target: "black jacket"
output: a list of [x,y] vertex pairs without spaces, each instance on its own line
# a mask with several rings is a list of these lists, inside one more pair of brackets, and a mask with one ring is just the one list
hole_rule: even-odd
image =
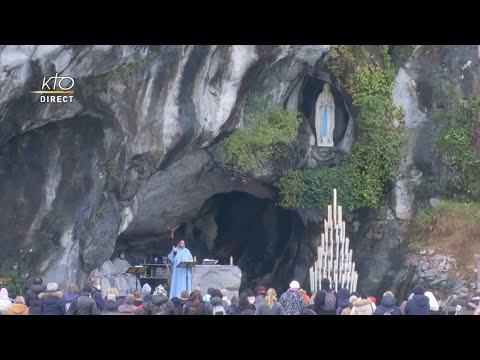
[[84,292],[72,302],[67,312],[67,315],[98,315],[99,311],[96,304],[94,300],[89,293]]
[[29,308],[29,314],[32,315],[40,315],[41,313],[41,307],[40,303],[39,294],[45,291],[46,289],[46,285],[41,284],[39,285],[31,285],[27,291],[25,298],[26,304]]
[[[336,315],[336,310],[338,306],[338,296],[332,289],[328,288],[323,288],[317,292],[315,297],[313,309],[318,315]],[[325,304],[325,299],[326,293],[331,293],[332,291],[336,298],[336,302],[335,309],[330,311],[326,311],[324,308]]]
[[154,295],[148,303],[144,304],[142,309],[144,315],[154,315],[154,313],[155,309],[164,304],[165,304],[166,308],[166,315],[176,315],[175,308],[175,306],[172,301],[168,300],[167,296],[161,295]]

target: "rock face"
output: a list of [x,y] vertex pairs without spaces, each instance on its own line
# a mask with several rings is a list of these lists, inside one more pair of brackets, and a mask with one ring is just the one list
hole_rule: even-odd
[[[165,225],[171,223],[183,223],[192,219],[207,199],[216,193],[238,189],[262,197],[273,197],[270,185],[256,182],[246,186],[237,179],[231,181],[216,164],[208,149],[240,124],[240,111],[247,91],[260,76],[270,72],[269,88],[279,102],[289,100],[293,84],[301,78],[304,66],[313,66],[328,50],[328,46],[0,46],[0,173],[2,220],[0,263],[3,271],[14,266],[29,275],[42,274],[49,280],[64,284],[71,281],[84,282],[86,274],[112,256],[119,235],[126,239],[162,236],[167,233]],[[73,77],[75,93],[73,103],[40,103],[39,96],[29,92],[41,90],[43,78],[55,75]]]
[[[244,285],[272,284],[279,293],[294,279],[308,285],[308,268],[313,264],[325,213],[323,209],[288,211],[275,206],[276,193],[272,185],[280,173],[274,165],[248,177],[236,176],[219,165],[219,142],[236,128],[245,126],[242,111],[246,93],[255,90],[258,97],[301,112],[302,118],[298,137],[286,156],[289,167],[300,168],[321,164],[336,166],[350,153],[354,138],[355,121],[341,91],[324,65],[330,46],[175,46],[0,46],[0,209],[3,215],[0,219],[0,274],[14,268],[31,276],[39,274],[64,286],[70,282],[84,283],[88,273],[123,248],[132,263],[141,262],[145,254],[164,256],[172,246],[168,226],[181,225],[175,238],[185,237],[197,254],[212,255],[221,258],[235,252],[244,277],[235,277],[235,284]],[[360,274],[360,286],[382,292],[388,288],[397,290],[419,275],[437,281],[433,268],[423,266],[406,252],[405,245],[409,237],[407,221],[414,216],[419,202],[416,189],[428,177],[442,184],[451,181],[452,175],[442,166],[435,142],[437,128],[431,118],[434,109],[440,106],[435,82],[439,73],[448,76],[458,98],[479,94],[479,51],[477,46],[419,47],[421,56],[412,59],[398,71],[393,99],[405,109],[406,134],[400,167],[392,189],[388,190],[389,203],[381,208],[345,214]],[[336,106],[334,147],[326,149],[315,147],[313,105],[325,82],[331,83]],[[41,103],[38,95],[30,93],[41,89],[43,78],[56,75],[72,77],[75,81],[73,103]],[[421,195],[434,207],[442,197],[432,188]],[[241,250],[239,244],[247,244],[251,250]]]
[[227,298],[230,299],[234,295],[238,295],[240,287],[242,275],[242,272],[239,267],[227,265],[217,265],[209,266],[197,265],[194,270],[192,281],[192,288],[199,286],[202,294],[206,294],[209,287],[212,287],[218,289],[227,289],[229,293]]

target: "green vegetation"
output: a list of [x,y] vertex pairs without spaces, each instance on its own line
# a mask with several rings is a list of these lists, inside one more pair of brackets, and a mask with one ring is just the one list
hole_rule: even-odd
[[451,100],[450,104],[436,113],[435,120],[441,124],[447,124],[444,130],[437,135],[436,142],[438,148],[442,155],[445,162],[455,173],[455,178],[459,180],[452,184],[454,192],[464,194],[468,198],[477,200],[480,199],[480,103],[476,100],[469,100],[462,104],[457,100]]
[[405,63],[412,55],[414,53],[415,47],[414,45],[393,45],[392,47],[391,45],[389,52],[391,56],[391,60],[393,65],[394,65],[395,69],[397,69]]
[[18,268],[7,273],[5,277],[0,277],[0,278],[4,279],[4,284],[1,286],[7,288],[10,297],[14,297],[23,294],[23,289],[25,288],[27,281],[26,275],[19,270],[19,266]]
[[141,59],[128,64],[124,64],[116,68],[109,72],[104,75],[107,82],[108,81],[112,81],[116,82],[124,80],[128,78],[134,74],[144,69],[151,64],[151,60],[147,59]]
[[[394,85],[395,70],[391,63],[387,45],[370,47],[342,45],[332,48],[330,68],[340,84],[350,95],[358,126],[357,135],[352,148],[352,153],[336,168],[319,167],[306,170],[293,176],[291,172],[282,177],[276,184],[280,193],[280,204],[287,208],[303,208],[324,207],[330,202],[331,192],[334,187],[338,189],[339,203],[351,210],[362,207],[374,207],[378,205],[385,187],[394,176],[399,163],[400,155],[401,134],[403,127],[402,122],[404,111],[392,103],[392,92]],[[394,125],[395,119],[398,126]]]
[[107,155],[105,162],[105,166],[107,174],[107,176],[114,176],[116,172],[118,165],[118,158],[114,151],[110,151]]
[[[236,130],[224,140],[221,156],[224,166],[231,168],[236,172],[243,173],[259,169],[262,166],[278,158],[281,154],[279,146],[292,143],[297,136],[300,119],[298,111],[286,110],[278,106],[274,106],[260,112],[256,112],[246,107],[251,112],[243,114],[249,119],[245,122],[254,124],[242,129]],[[258,107],[253,105],[253,109]]]
[[438,207],[429,209],[420,214],[412,225],[412,236],[409,245],[410,249],[418,249],[426,247],[435,250],[436,253],[452,255],[457,261],[457,266],[451,271],[459,273],[461,277],[474,281],[475,274],[472,270],[476,265],[473,254],[480,253],[480,210],[480,203],[465,203],[450,201],[443,201]]
[[92,221],[92,225],[94,225],[99,221],[105,217],[105,209],[103,207],[99,207],[95,214],[95,215]]
[[133,75],[143,70],[151,65],[152,61],[149,59],[142,59],[130,63],[121,65],[112,70],[111,71],[95,77],[92,77],[90,80],[98,91],[106,91],[108,83],[111,81],[114,82],[118,82],[123,81],[129,78]]

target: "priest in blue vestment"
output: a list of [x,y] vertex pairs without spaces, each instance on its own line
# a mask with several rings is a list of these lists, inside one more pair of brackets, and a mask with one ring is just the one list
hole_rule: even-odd
[[171,282],[169,299],[176,297],[181,298],[182,291],[187,290],[189,294],[192,292],[192,280],[193,268],[181,268],[177,266],[182,262],[190,262],[194,260],[191,253],[185,246],[185,240],[180,240],[177,245],[177,247],[174,246],[173,249],[168,256],[168,258],[172,264],[172,278]]

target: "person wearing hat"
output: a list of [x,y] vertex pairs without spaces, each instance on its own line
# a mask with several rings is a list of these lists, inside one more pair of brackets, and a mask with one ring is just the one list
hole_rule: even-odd
[[303,313],[305,306],[305,302],[304,298],[298,291],[300,288],[298,281],[294,280],[290,283],[289,288],[286,292],[282,294],[279,301],[285,311],[286,315],[299,315]]
[[260,304],[264,302],[265,297],[267,293],[267,289],[264,285],[260,286],[256,289],[256,297],[254,303],[257,309]]
[[423,286],[417,284],[413,290],[413,294],[412,298],[407,301],[405,308],[405,315],[429,315],[430,309],[429,298],[425,294],[425,290]]
[[386,291],[383,295],[382,300],[381,298],[381,303],[376,309],[374,313],[374,315],[402,315],[400,308],[396,305],[397,301],[397,300],[394,296],[394,294],[390,291]]
[[46,291],[39,294],[40,303],[41,311],[41,315],[64,315],[66,310],[65,305],[65,301],[63,298],[63,293],[58,290],[58,284],[53,282],[47,284]]

